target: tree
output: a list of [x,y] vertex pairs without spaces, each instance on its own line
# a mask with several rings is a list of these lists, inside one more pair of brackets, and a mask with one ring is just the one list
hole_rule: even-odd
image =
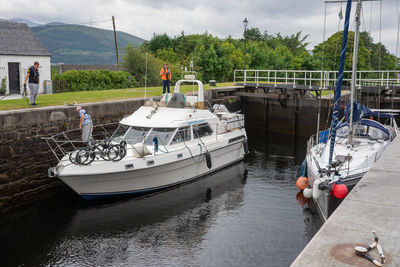
[[249,41],[261,41],[262,39],[262,35],[260,31],[256,26],[255,28],[253,28],[247,29],[245,33],[244,34],[244,38]]
[[168,48],[172,46],[172,41],[170,37],[165,33],[161,35],[159,35],[153,34],[153,38],[146,44],[151,52],[154,53],[155,53],[160,49],[164,49]]
[[[341,44],[342,39],[343,31],[341,31],[334,34],[328,38],[325,42],[321,43],[314,47],[313,51],[313,55],[317,61],[318,60],[324,64],[323,68],[326,70],[337,70],[339,65]],[[369,64],[370,58],[370,51],[365,47],[363,39],[360,38],[359,44],[358,55],[358,70],[367,70],[371,69]],[[352,70],[352,60],[354,44],[354,32],[349,32],[348,37],[348,41],[346,57],[345,64],[345,70]]]
[[[135,48],[130,45],[124,48],[123,63],[124,69],[132,75],[139,86],[144,86],[145,82],[146,58],[146,54],[143,50],[139,48]],[[147,85],[161,85],[161,80],[159,72],[164,63],[159,59],[155,58],[153,54],[149,53],[147,55],[148,68],[147,66]]]
[[381,69],[384,70],[393,70],[399,68],[397,62],[395,55],[390,54],[386,47],[381,43],[376,43],[378,44],[373,43],[372,37],[366,32],[360,32],[360,38],[370,53],[370,57],[369,62],[370,69],[377,70]]

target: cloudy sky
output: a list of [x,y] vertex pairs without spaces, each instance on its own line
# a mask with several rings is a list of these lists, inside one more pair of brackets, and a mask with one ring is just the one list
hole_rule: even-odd
[[[113,29],[110,19],[113,14],[116,19],[117,30],[121,30],[148,40],[155,33],[166,33],[170,35],[177,35],[183,30],[186,34],[207,32],[222,37],[230,36],[239,37],[243,34],[243,19],[247,17],[250,27],[257,27],[262,31],[266,30],[270,33],[292,34],[301,31],[305,34],[309,34],[310,49],[316,44],[322,41],[325,4],[323,0],[181,0],[49,0],[38,0],[34,1],[18,0],[0,0],[0,18],[23,18],[42,23],[57,21],[68,23],[82,23],[105,29]],[[392,53],[396,52],[399,0],[383,0],[382,4],[381,39]],[[364,2],[361,29],[372,32],[375,41],[379,41],[380,9],[380,2]],[[327,38],[338,29],[338,13],[340,9],[340,4],[327,4],[327,15],[326,34]],[[339,27],[343,28],[343,21]],[[353,12],[356,7],[353,3]],[[350,26],[354,28],[354,22]],[[345,8],[343,3],[343,13]]]

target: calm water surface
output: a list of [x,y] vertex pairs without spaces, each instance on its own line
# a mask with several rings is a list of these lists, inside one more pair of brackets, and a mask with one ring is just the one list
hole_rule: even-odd
[[205,178],[168,191],[141,198],[120,200],[106,203],[91,203],[80,201],[73,193],[68,192],[56,199],[49,200],[39,208],[33,208],[20,219],[3,222],[0,227],[0,266],[40,266],[44,265],[51,266],[288,266],[295,258],[319,228],[321,224],[319,217],[303,210],[296,200],[297,190],[295,186],[305,148],[305,140],[284,135],[259,135],[253,134],[249,136],[250,153],[245,161],[225,169]]

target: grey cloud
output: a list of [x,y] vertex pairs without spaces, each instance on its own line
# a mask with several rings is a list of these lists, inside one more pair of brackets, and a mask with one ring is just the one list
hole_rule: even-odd
[[[322,40],[323,31],[324,9],[324,0],[253,0],[249,1],[205,0],[190,1],[178,0],[163,1],[157,0],[90,0],[86,1],[72,0],[42,0],[38,2],[40,7],[38,10],[26,10],[26,1],[18,0],[11,1],[1,0],[6,2],[5,8],[0,9],[0,18],[21,17],[40,22],[63,21],[67,23],[74,23],[94,21],[107,19],[114,15],[116,16],[117,28],[149,40],[154,33],[166,33],[172,35],[178,35],[183,29],[187,34],[208,32],[223,37],[230,35],[234,37],[241,37],[243,32],[242,20],[247,17],[249,21],[249,27],[257,27],[262,31],[266,30],[270,33],[276,33],[291,34],[301,30],[305,34],[309,34],[310,49]],[[396,45],[397,23],[397,16],[396,12],[397,0],[384,0],[382,14],[382,41],[394,54]],[[337,30],[340,4],[329,4],[327,10],[326,38]],[[375,41],[379,40],[379,3],[373,3],[372,24],[372,33]],[[369,30],[370,18],[370,3],[366,2],[364,6],[363,17],[365,21],[361,28]],[[111,22],[93,24],[93,26],[111,29]]]

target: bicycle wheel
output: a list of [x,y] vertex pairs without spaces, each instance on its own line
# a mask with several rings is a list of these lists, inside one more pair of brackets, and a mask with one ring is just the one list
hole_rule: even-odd
[[119,156],[119,145],[112,145],[108,147],[107,152],[107,153],[109,160],[115,161]]
[[76,160],[79,149],[77,149],[69,153],[69,158],[70,162],[76,165],[78,165],[77,158]]
[[95,157],[95,152],[90,148],[89,148],[85,147],[87,148],[82,148],[78,150],[76,158],[77,163],[81,165],[88,165],[94,161]]
[[118,148],[118,157],[117,157],[112,161],[117,161],[121,160],[126,156],[127,150],[127,145],[126,141],[123,141],[118,145],[115,146]]

